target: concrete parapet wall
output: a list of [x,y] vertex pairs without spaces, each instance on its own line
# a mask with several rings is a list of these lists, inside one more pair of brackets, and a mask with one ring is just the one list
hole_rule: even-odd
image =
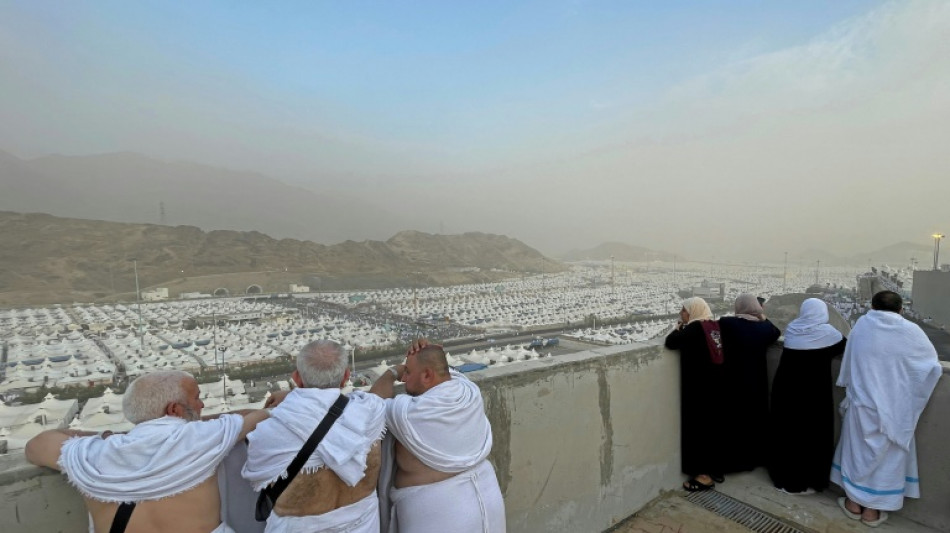
[[631,515],[665,490],[673,489],[680,483],[678,359],[656,345],[634,351],[628,347],[601,348],[579,354],[534,362],[517,374],[494,368],[476,380],[483,392],[495,439],[491,459],[497,470],[506,505],[510,532],[601,531]]

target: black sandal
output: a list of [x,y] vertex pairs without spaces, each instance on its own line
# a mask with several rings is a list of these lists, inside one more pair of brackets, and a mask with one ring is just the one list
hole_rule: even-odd
[[719,475],[711,475],[710,478],[716,483],[723,483],[725,480],[725,476],[721,474]]
[[689,492],[695,492],[709,490],[713,489],[716,485],[714,483],[708,485],[700,482],[694,477],[690,477],[683,485],[684,489]]

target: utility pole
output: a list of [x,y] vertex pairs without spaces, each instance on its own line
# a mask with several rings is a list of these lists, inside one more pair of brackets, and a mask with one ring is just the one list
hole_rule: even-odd
[[611,289],[612,295],[615,291],[614,278],[614,255],[610,255],[611,263],[611,276],[610,281],[611,285]]
[[818,286],[819,282],[820,260],[817,260],[816,263],[815,280],[815,284]]
[[132,258],[134,270],[136,293],[136,298],[138,317],[137,331],[140,341],[140,354],[144,355],[145,352],[144,347],[144,338],[142,328],[142,317],[140,293],[139,282],[137,271],[137,258]]
[[786,293],[787,289],[787,263],[788,251],[784,252],[784,259],[783,282],[783,294]]

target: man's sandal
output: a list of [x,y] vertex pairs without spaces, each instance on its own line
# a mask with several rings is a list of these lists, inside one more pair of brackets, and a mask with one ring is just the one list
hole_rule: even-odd
[[[839,497],[837,500],[838,505],[846,516],[850,519],[855,520],[861,520],[862,517],[861,512],[855,513],[849,510],[846,505],[847,501],[847,497]],[[871,527],[876,527],[875,525]]]
[[715,488],[715,483],[711,484],[705,484],[698,481],[695,477],[690,477],[683,485],[684,489],[689,492],[695,492],[709,490]]
[[882,524],[888,519],[889,515],[887,511],[879,511],[879,515],[878,519],[871,521],[861,518],[861,522],[865,525],[869,527],[876,528]]

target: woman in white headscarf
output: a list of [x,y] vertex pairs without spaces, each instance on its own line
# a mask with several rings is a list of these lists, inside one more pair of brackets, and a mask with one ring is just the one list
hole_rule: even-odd
[[844,353],[846,340],[840,332],[829,324],[828,306],[821,299],[809,298],[802,303],[799,317],[789,324],[785,333],[785,345],[780,364],[773,382],[771,401],[770,457],[768,463],[770,475],[776,488],[792,494],[812,493],[811,489],[822,490],[829,485],[829,473],[835,448],[834,435],[834,407],[832,383],[831,359]]
[[720,418],[725,414],[716,400],[722,389],[721,379],[723,358],[719,328],[707,303],[702,298],[694,297],[684,301],[677,326],[664,341],[667,348],[680,351],[681,357],[680,371],[681,415],[681,450],[682,472],[690,477],[683,486],[688,491],[706,490],[715,486],[715,481],[722,479],[723,470],[721,464],[722,424]]

